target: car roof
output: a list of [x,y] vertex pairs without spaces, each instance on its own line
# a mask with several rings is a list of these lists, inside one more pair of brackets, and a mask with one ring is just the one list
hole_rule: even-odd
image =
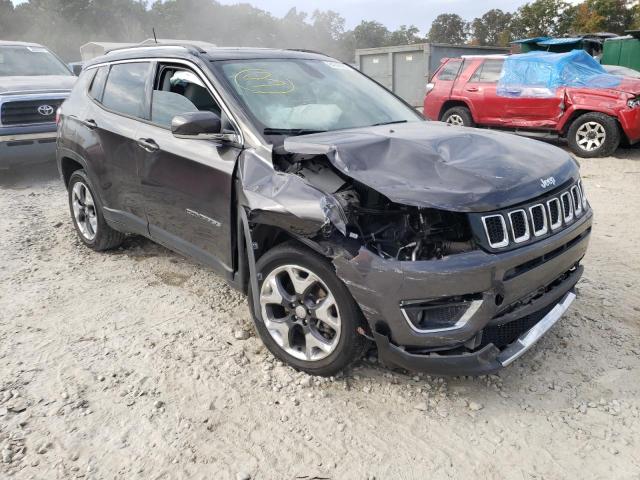
[[35,47],[39,47],[44,48],[42,45],[35,43],[16,41],[6,41],[0,40],[0,46],[14,46]]
[[133,46],[111,50],[104,55],[91,60],[87,63],[86,67],[101,63],[138,58],[182,58],[194,56],[211,61],[279,58],[328,60],[330,57],[321,53],[304,50],[296,50],[261,48],[239,47],[205,47],[201,44],[190,44],[186,42],[174,45],[165,44]]
[[503,59],[508,57],[510,55],[504,54],[490,54],[486,55],[464,55],[460,58],[467,59]]

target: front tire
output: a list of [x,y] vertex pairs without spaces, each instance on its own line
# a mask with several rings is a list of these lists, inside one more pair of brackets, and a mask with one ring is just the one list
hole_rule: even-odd
[[92,187],[85,170],[77,170],[71,175],[68,186],[68,198],[72,220],[81,241],[90,248],[96,251],[102,251],[117,248],[123,241],[126,235],[111,228],[106,222],[104,218],[100,201]]
[[258,333],[266,346],[275,357],[297,369],[312,375],[331,376],[342,370],[362,355],[367,340],[355,331],[361,323],[362,314],[347,288],[335,274],[331,265],[325,258],[310,250],[293,243],[287,243],[278,246],[264,254],[257,263],[260,315],[254,314],[253,293],[249,288],[249,304]]
[[592,112],[582,115],[573,121],[568,130],[567,135],[567,140],[570,148],[577,155],[584,158],[589,158],[606,157],[612,155],[621,143],[621,133],[616,119],[603,113]]
[[475,125],[472,115],[469,109],[465,107],[459,106],[448,109],[443,115],[441,121],[448,124],[456,126],[474,127]]

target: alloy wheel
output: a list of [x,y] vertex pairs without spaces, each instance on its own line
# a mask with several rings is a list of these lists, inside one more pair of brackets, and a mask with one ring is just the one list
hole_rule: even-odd
[[451,125],[460,126],[464,126],[464,120],[461,115],[456,114],[452,114],[447,118],[446,123]]
[[260,303],[263,322],[274,341],[288,354],[298,359],[308,361],[317,361],[326,358],[337,348],[341,332],[341,321],[339,309],[334,295],[323,281],[309,269],[296,265],[285,265],[272,270],[264,280],[260,293]]
[[596,150],[602,146],[606,139],[606,131],[603,125],[597,122],[586,122],[577,129],[576,134],[576,142],[580,148],[586,151],[592,151]]
[[88,241],[93,241],[97,234],[98,222],[95,203],[90,191],[84,183],[80,182],[76,182],[73,187],[72,194],[72,206],[75,222],[83,237]]

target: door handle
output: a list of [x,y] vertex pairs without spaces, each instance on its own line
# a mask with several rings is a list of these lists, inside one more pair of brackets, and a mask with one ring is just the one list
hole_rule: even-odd
[[468,87],[465,89],[469,92],[478,92],[479,90],[479,88],[477,87]]
[[139,147],[150,153],[159,150],[159,145],[152,139],[146,138],[148,139],[142,138],[138,139],[137,143]]
[[89,119],[81,121],[82,124],[91,130],[93,130],[97,128],[97,124],[95,120],[91,119]]

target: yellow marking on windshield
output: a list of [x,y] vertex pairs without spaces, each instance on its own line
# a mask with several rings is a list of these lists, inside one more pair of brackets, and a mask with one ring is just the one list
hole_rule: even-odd
[[294,83],[289,79],[280,79],[274,78],[273,73],[263,69],[246,69],[239,72],[235,75],[234,80],[237,86],[254,94],[287,94],[291,92],[295,89]]

